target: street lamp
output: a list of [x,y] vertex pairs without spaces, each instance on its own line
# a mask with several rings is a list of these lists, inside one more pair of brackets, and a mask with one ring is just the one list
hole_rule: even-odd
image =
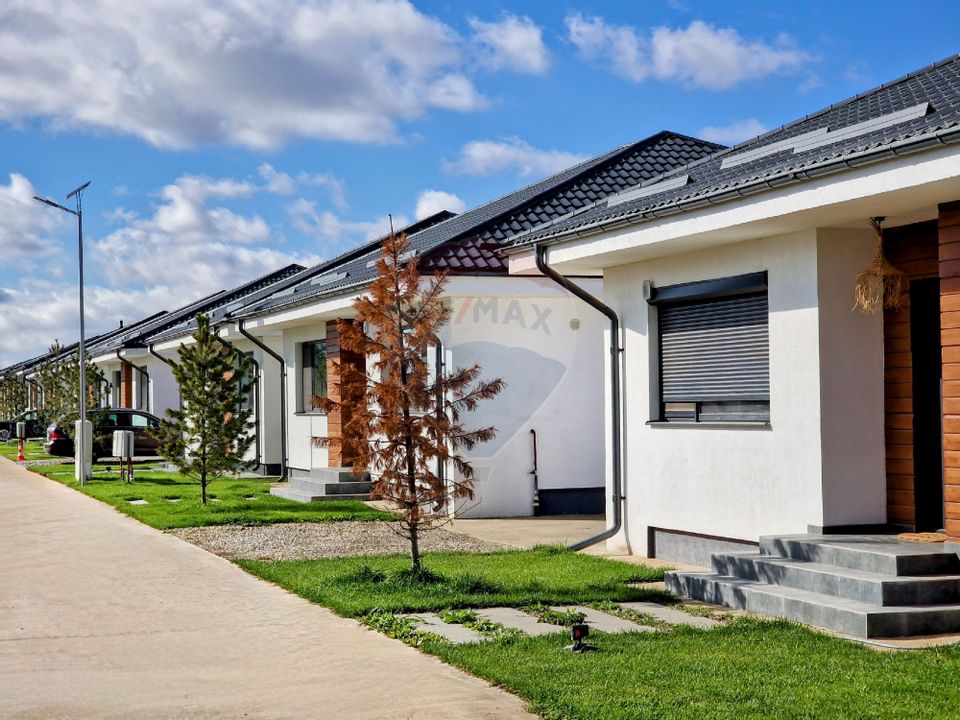
[[80,421],[75,446],[75,457],[76,477],[81,485],[85,485],[88,477],[86,450],[86,363],[85,346],[84,279],[82,219],[82,193],[92,182],[88,181],[67,195],[65,199],[75,198],[76,209],[71,209],[46,198],[34,196],[35,200],[73,215],[77,218],[78,234],[79,282],[79,378],[80,387],[79,410]]

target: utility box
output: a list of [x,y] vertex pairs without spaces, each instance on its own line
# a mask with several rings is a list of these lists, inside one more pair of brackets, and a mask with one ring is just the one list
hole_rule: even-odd
[[16,437],[21,440],[26,439],[27,435],[26,424],[25,422],[16,422]]
[[122,460],[128,460],[133,458],[134,452],[134,431],[118,430],[113,432],[113,446],[112,455]]

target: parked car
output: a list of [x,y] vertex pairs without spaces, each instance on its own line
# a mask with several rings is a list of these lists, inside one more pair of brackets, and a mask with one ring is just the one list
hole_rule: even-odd
[[[119,430],[132,430],[134,434],[134,454],[140,456],[155,456],[159,443],[149,432],[159,427],[159,418],[145,411],[120,408],[97,410],[89,418],[94,424],[93,459],[112,456],[113,432]],[[47,426],[44,449],[48,454],[56,456],[74,456],[74,440],[59,423],[55,422]]]
[[15,418],[8,420],[0,421],[0,442],[4,442],[12,438],[16,438],[16,427],[18,422],[24,422],[27,424],[26,431],[28,438],[43,437],[46,425],[46,419],[38,410],[29,410],[19,414]]

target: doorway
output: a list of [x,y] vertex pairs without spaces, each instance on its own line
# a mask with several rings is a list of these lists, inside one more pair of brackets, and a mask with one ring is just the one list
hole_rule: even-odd
[[934,531],[942,529],[944,524],[941,381],[942,373],[940,327],[940,285],[938,277],[910,281],[910,337],[912,361],[914,493],[915,497],[915,521],[917,531]]

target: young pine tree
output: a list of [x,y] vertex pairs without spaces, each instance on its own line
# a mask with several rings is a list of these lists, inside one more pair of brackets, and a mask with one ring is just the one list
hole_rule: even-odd
[[[329,411],[339,409],[344,419],[341,438],[314,438],[316,444],[341,448],[358,476],[369,470],[376,479],[372,492],[395,505],[401,512],[400,531],[409,541],[414,574],[422,573],[419,539],[422,531],[446,521],[448,504],[457,499],[473,497],[474,472],[468,461],[458,452],[494,438],[495,428],[466,429],[461,416],[477,407],[478,403],[499,393],[505,384],[500,380],[480,381],[481,368],[476,365],[447,373],[438,369],[432,377],[426,360],[429,347],[434,346],[441,327],[450,320],[450,308],[442,299],[446,278],[441,274],[424,283],[421,278],[416,258],[405,259],[406,237],[393,234],[385,240],[377,265],[378,275],[366,295],[355,300],[356,320],[338,322],[341,348],[366,359],[366,364],[338,363],[339,381],[332,383],[332,398],[314,398],[314,403]],[[441,468],[453,465],[453,477],[443,479]]]
[[172,370],[179,386],[181,405],[180,410],[168,410],[155,434],[160,443],[159,453],[183,473],[200,481],[202,504],[207,504],[207,487],[213,480],[226,474],[237,472],[244,464],[244,456],[253,441],[253,425],[248,416],[240,411],[245,396],[251,387],[242,379],[251,375],[251,360],[245,355],[227,350],[216,338],[207,316],[197,315],[197,329],[193,334],[194,344],[181,346],[178,351],[179,361]]
[[12,371],[6,371],[0,378],[0,418],[5,420],[14,418],[28,408],[29,398],[26,382]]
[[[38,384],[43,388],[42,402],[44,414],[52,420],[57,421],[68,435],[72,435],[75,421],[79,419],[80,360],[78,352],[65,353],[61,345],[56,340],[50,348],[51,357],[40,366],[37,373]],[[99,400],[104,389],[109,392],[109,383],[104,372],[88,360],[86,362],[86,382],[88,419],[93,419],[93,415],[99,408]]]

